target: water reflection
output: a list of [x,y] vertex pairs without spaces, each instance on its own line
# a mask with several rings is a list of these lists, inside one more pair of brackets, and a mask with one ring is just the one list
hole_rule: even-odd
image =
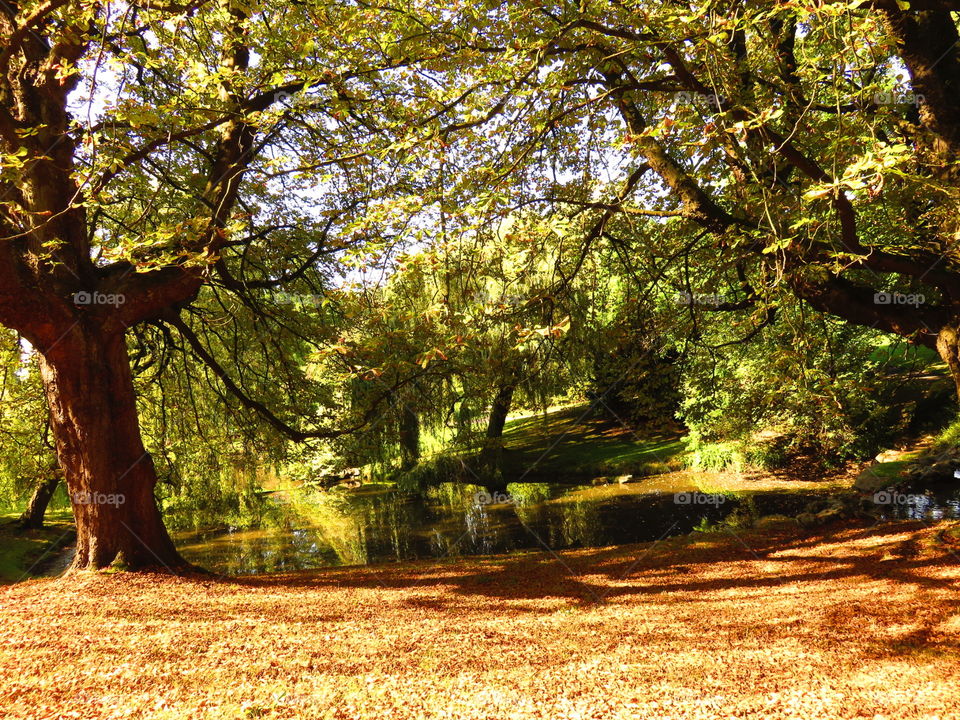
[[904,519],[934,521],[960,518],[960,493],[947,491],[935,492],[918,488],[907,487],[899,490],[885,489],[875,492],[871,499],[881,510],[881,519]]
[[[546,546],[554,550],[652,541],[668,535],[686,533],[703,524],[720,521],[736,508],[758,516],[777,513],[796,515],[817,495],[810,493],[756,492],[715,497],[716,502],[677,504],[674,494],[697,491],[693,477],[684,473],[675,473],[621,486],[578,487],[541,483],[508,484],[506,493],[492,494],[482,486],[449,483],[420,492],[403,492],[391,486],[367,485],[353,491],[337,488],[329,490],[306,489],[270,494],[260,525],[253,529],[220,528],[177,534],[176,539],[183,555],[192,562],[227,575],[303,570],[336,565],[356,565],[462,555],[493,554]],[[890,504],[889,517],[939,519],[960,516],[960,497],[924,495],[914,504]]]

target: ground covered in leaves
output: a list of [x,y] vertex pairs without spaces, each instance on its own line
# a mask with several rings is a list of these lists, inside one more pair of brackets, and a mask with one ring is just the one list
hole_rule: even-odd
[[870,527],[843,527],[813,535],[726,532],[641,546],[349,569],[234,580],[85,574],[0,588],[0,718],[526,718],[819,718],[960,718],[960,546],[939,542],[936,530],[919,525],[889,524]]

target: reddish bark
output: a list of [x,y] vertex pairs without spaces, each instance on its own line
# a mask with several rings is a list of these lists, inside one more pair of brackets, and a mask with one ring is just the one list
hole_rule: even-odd
[[80,321],[42,356],[41,372],[49,406],[58,455],[73,506],[78,534],[74,569],[100,569],[118,561],[129,568],[161,567],[176,570],[186,567],[166,531],[154,495],[157,478],[153,463],[143,444],[138,424],[135,393],[123,333],[108,333]]

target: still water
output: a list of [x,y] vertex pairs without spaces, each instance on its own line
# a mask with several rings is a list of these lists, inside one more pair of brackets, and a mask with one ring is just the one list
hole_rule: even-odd
[[[331,490],[302,489],[270,494],[269,509],[257,527],[245,529],[223,527],[175,534],[175,539],[185,559],[211,570],[230,575],[302,570],[339,565],[358,565],[450,556],[507,553],[518,550],[544,548],[556,550],[644,542],[687,532],[721,520],[736,510],[756,515],[799,514],[810,501],[824,496],[814,492],[748,492],[726,495],[700,493],[689,473],[672,473],[629,484],[587,487],[543,483],[519,483],[507,485],[507,493],[496,494],[475,485],[447,484],[417,492],[405,492],[386,485],[366,485],[354,490],[335,488]],[[930,497],[916,504],[892,504],[884,510],[890,518],[927,517],[935,519],[960,516],[960,501],[955,497]]]

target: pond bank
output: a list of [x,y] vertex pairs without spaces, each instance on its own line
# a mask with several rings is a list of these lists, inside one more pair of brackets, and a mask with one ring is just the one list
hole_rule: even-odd
[[[298,571],[327,567],[394,563],[420,559],[506,554],[547,547],[554,551],[632,544],[721,527],[741,528],[786,524],[813,527],[855,517],[938,520],[960,518],[960,498],[954,494],[908,496],[894,493],[886,506],[876,502],[885,498],[851,491],[851,474],[836,474],[814,482],[772,474],[679,471],[598,486],[531,483],[508,484],[508,493],[493,493],[480,486],[450,484],[417,492],[403,492],[392,486],[371,484],[352,489],[317,490],[308,488],[270,493],[255,525],[244,527],[214,526],[204,530],[173,532],[175,541],[188,561],[222,574],[235,575]],[[51,550],[39,564],[33,559],[19,568],[16,579],[22,579],[29,564],[33,575],[56,576],[65,571],[72,559],[72,548]],[[913,504],[898,504],[905,497]]]
[[795,518],[800,525],[811,526],[857,516],[940,519],[960,517],[960,498],[949,492],[922,497],[922,504],[906,507],[877,505],[872,496],[857,495],[850,487],[856,472],[836,473],[813,482],[786,475],[677,471],[594,486],[557,483],[507,483],[502,491],[464,483],[446,483],[415,491],[382,484],[326,490],[304,488],[272,493],[273,507],[256,524],[234,528],[215,527],[177,534],[174,539],[189,562],[229,575],[307,570],[322,567],[394,563],[418,559],[501,554],[546,547],[555,550],[622,545],[681,535],[723,524],[738,528],[750,526],[765,516]]

